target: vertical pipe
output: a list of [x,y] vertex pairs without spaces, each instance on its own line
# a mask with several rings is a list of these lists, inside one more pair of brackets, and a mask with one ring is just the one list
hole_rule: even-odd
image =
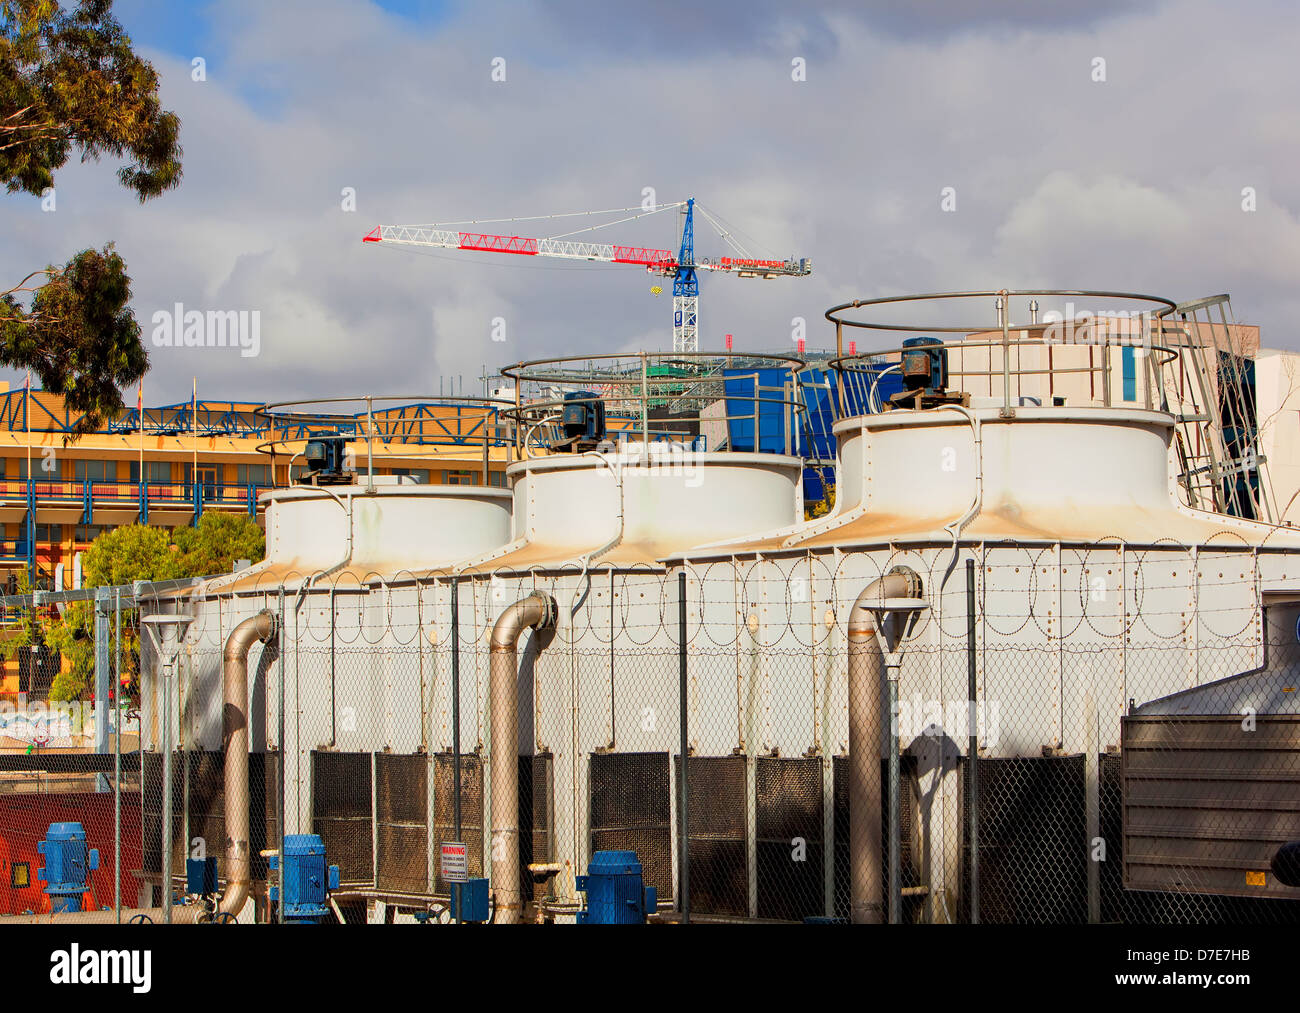
[[979,924],[979,819],[977,693],[976,622],[976,589],[974,560],[969,558],[966,563],[967,651],[968,697],[968,814],[969,824],[968,835],[970,854],[970,915],[972,924]]
[[109,635],[108,612],[108,588],[97,589],[93,606],[94,610],[94,752],[99,753],[107,752],[109,676]]
[[120,667],[121,657],[121,591],[119,587],[115,592],[114,704],[115,731],[114,736],[114,900],[115,922],[120,924],[121,918],[121,746],[122,720]]
[[492,888],[495,895],[494,916],[497,924],[514,924],[520,922],[524,896],[522,888],[519,843],[519,748],[517,643],[525,628],[555,629],[557,611],[553,598],[538,592],[534,592],[507,608],[496,621],[491,635],[489,685],[490,729],[490,794],[492,857]]
[[461,772],[460,749],[460,686],[458,577],[454,575],[451,579],[451,662],[453,805],[455,842],[461,842]]
[[678,575],[679,609],[678,623],[679,647],[679,719],[680,741],[679,791],[680,879],[680,908],[683,921],[689,923],[690,915],[690,884],[688,794],[689,779],[688,772],[689,745],[688,736],[688,695],[686,574],[684,568]]

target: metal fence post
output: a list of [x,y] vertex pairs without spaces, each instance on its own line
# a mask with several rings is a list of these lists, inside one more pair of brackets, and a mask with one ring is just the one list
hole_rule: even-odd
[[161,845],[163,922],[168,924],[172,923],[172,865],[173,807],[172,788],[173,768],[171,724],[171,704],[172,660],[164,660],[162,667],[162,689],[161,698],[163,782],[162,787],[162,833]]
[[121,918],[121,744],[123,713],[121,705],[121,681],[120,676],[121,654],[121,591],[119,587],[115,592],[114,704],[114,899],[115,921],[120,924]]
[[679,816],[680,848],[680,900],[682,920],[688,923],[690,919],[690,875],[688,797],[688,761],[689,757],[688,734],[687,625],[686,574],[684,568],[678,575],[679,609],[678,623],[679,631],[679,681],[680,781]]
[[453,812],[455,840],[461,842],[461,783],[460,760],[460,695],[458,578],[453,576],[451,580],[451,675],[452,697],[452,749],[453,771]]
[[979,826],[977,688],[975,561],[969,558],[966,562],[967,650],[968,696],[969,700],[968,717],[967,775],[968,779],[968,834],[970,854],[970,919],[972,924],[979,924]]
[[285,598],[283,585],[280,585],[278,597],[278,610],[279,614],[278,631],[279,637],[278,654],[279,684],[278,745],[279,759],[277,772],[279,837],[278,846],[278,887],[277,922],[284,924],[284,847],[286,832],[286,803],[285,776],[286,755],[285,742],[286,726],[285,713],[286,699],[285,676]]

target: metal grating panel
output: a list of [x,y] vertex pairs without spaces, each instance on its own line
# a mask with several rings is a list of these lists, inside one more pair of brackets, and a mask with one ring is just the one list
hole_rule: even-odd
[[327,751],[312,751],[312,770],[313,832],[321,836],[329,863],[339,865],[341,883],[374,885],[372,822],[372,799],[371,754]]
[[[548,753],[519,757],[519,810],[521,814],[531,813],[531,819],[521,819],[520,838],[521,882],[527,885],[530,881],[529,864],[550,862],[553,857],[553,756]],[[554,879],[533,885],[533,899],[538,901],[552,892]]]
[[[174,873],[178,878],[184,874],[184,862],[198,837],[207,856],[217,857],[218,877],[225,877],[224,756],[221,752],[192,751],[176,754],[173,767],[173,821],[172,860]],[[250,807],[250,846],[252,854],[252,875],[255,880],[266,879],[267,860],[260,852],[278,846],[278,824],[275,811],[278,801],[278,789],[275,772],[275,757],[253,752],[249,758]],[[143,799],[144,871],[155,874],[161,871],[161,814],[163,757],[155,752],[144,756],[145,784]],[[189,767],[188,788],[188,831],[186,823],[186,763]]]
[[[749,913],[748,864],[746,822],[746,757],[733,755],[720,757],[689,757],[689,799],[690,899],[692,912],[745,916]],[[680,757],[674,757],[674,766],[680,763]]]
[[590,800],[592,852],[603,850],[634,850],[643,866],[643,879],[646,885],[655,887],[661,901],[674,897],[671,848],[669,777],[669,758],[667,753],[597,753],[590,756]]
[[[484,876],[484,854],[483,765],[481,757],[476,754],[462,754],[460,758],[461,778],[461,838],[469,847],[469,875],[474,878]],[[434,837],[433,844],[435,860],[442,842],[455,840],[454,810],[454,769],[451,753],[439,753],[434,756]],[[436,893],[441,896],[448,895],[449,888],[441,876],[441,869],[436,867]]]
[[[849,756],[843,755],[832,758],[833,836],[834,914],[839,918],[850,918],[851,897],[849,851],[850,837],[849,804]],[[900,806],[900,836],[901,844],[900,881],[903,888],[922,885],[914,856],[916,851],[918,798],[917,793],[916,757],[904,755],[900,759],[900,777],[903,787],[903,795]],[[888,781],[887,761],[881,758],[882,812],[881,816],[883,859],[888,863],[890,838],[888,822],[888,799],[884,795]],[[904,899],[904,920],[909,920],[919,900]]]
[[757,913],[760,918],[799,920],[807,916],[824,914],[823,774],[821,758],[791,758],[761,757],[756,760],[755,780],[756,808]]
[[387,753],[375,753],[375,788],[378,887],[402,893],[423,894],[428,890],[428,852],[427,803],[429,758],[423,754],[402,755]]
[[1122,734],[1123,881],[1126,889],[1262,899],[1300,899],[1300,889],[1278,884],[1269,867],[1277,847],[1300,836],[1300,715],[1256,715],[1254,730],[1244,732],[1240,714],[1225,715],[1131,716],[1124,718]]
[[[1078,754],[1069,756],[994,758],[979,758],[980,916],[981,923],[1028,924],[1067,924],[1087,921],[1087,860],[1084,791],[1085,756]],[[963,759],[959,773],[963,836],[963,883],[969,884],[968,797]],[[968,888],[963,889],[961,920],[969,920]]]

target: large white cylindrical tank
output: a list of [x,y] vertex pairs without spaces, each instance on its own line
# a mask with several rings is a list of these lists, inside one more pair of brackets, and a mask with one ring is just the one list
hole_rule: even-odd
[[437,567],[500,546],[509,540],[512,499],[507,490],[473,486],[378,486],[369,494],[363,484],[317,488],[304,486],[267,493],[266,558],[269,563],[297,565],[309,572],[337,564],[346,549],[350,511],[352,543],[351,569],[362,567],[382,575]]
[[514,531],[517,539],[556,549],[554,563],[564,562],[567,550],[594,550],[616,539],[625,549],[641,546],[646,560],[695,545],[748,535],[792,523],[802,516],[802,462],[797,458],[771,454],[687,452],[662,444],[627,443],[618,452],[552,456],[518,462],[507,469],[514,482]]

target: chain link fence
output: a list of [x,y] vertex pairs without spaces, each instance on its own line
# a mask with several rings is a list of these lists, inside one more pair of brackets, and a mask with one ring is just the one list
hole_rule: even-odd
[[[285,833],[319,833],[342,881],[332,900],[344,921],[386,921],[445,911],[448,889],[437,860],[442,842],[467,843],[470,876],[488,876],[502,905],[505,863],[515,863],[522,920],[569,921],[583,901],[573,884],[597,850],[634,850],[664,916],[708,920],[846,920],[878,898],[880,918],[900,922],[1292,923],[1300,912],[1300,890],[1283,884],[1270,864],[1279,846],[1300,837],[1300,597],[1264,596],[1265,577],[1292,565],[1256,547],[1081,546],[941,546],[607,569],[386,576],[342,572],[301,590],[301,575],[239,574],[237,594],[215,588],[181,606],[196,615],[166,680],[146,640],[139,693],[104,740],[69,726],[39,742],[9,713],[0,770],[0,915],[50,910],[36,875],[36,845],[53,822],[80,820],[102,863],[91,875],[84,907],[154,908],[162,901],[165,853],[179,903],[187,858],[212,857],[227,876],[225,753],[231,717],[223,698],[223,650],[234,626],[264,608],[276,616],[276,635],[248,652],[249,830],[253,897],[240,919],[275,920],[268,859]],[[555,622],[523,623],[507,680],[494,682],[493,629],[512,604],[537,592],[555,603]],[[903,566],[920,579],[921,606],[854,611],[863,589]],[[878,771],[854,762],[852,700],[872,710],[860,726],[881,736]],[[170,819],[164,801],[164,715],[171,714]],[[497,745],[518,756],[513,779],[491,768]],[[889,763],[891,727],[897,735],[897,787]],[[122,614],[176,609],[165,599]],[[684,574],[685,639],[678,616]]]

